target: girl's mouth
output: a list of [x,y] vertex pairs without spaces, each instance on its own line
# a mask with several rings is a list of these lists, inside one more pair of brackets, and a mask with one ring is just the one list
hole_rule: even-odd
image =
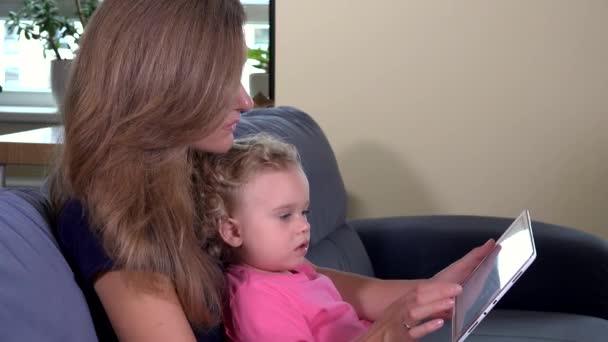
[[296,248],[296,252],[297,251],[301,253],[306,254],[308,250],[309,246],[309,241],[305,241]]

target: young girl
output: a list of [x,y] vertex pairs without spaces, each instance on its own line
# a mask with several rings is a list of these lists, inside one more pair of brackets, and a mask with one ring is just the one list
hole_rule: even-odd
[[[309,201],[309,185],[301,166],[295,147],[266,135],[258,135],[238,140],[226,154],[213,156],[205,160],[201,166],[202,174],[208,181],[202,192],[204,215],[203,225],[211,229],[207,236],[217,235],[207,247],[210,254],[216,256],[228,266],[227,272],[230,314],[226,323],[227,335],[236,341],[353,341],[364,334],[372,323],[359,317],[353,307],[344,301],[330,279],[317,273],[305,259],[310,241],[310,226],[307,220]],[[451,300],[445,300],[444,309],[450,309]]]
[[205,226],[216,229],[217,238],[208,248],[210,254],[217,256],[227,264],[228,291],[230,312],[226,325],[227,335],[236,341],[351,341],[365,332],[371,323],[358,317],[353,307],[344,301],[329,278],[317,273],[305,259],[310,241],[310,226],[307,220],[309,201],[309,188],[307,179],[302,169],[295,147],[265,135],[258,135],[236,141],[229,153],[208,158],[202,166],[202,175],[209,180],[203,192]]

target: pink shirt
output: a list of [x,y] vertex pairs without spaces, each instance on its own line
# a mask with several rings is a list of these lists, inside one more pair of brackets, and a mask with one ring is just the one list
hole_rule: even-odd
[[229,292],[230,317],[227,318],[225,324],[228,337],[234,341],[282,341],[286,342],[305,341],[331,342],[352,341],[366,331],[371,323],[358,317],[353,307],[344,301],[329,278],[319,274],[308,264],[302,264],[291,274],[265,273],[247,266],[234,265],[229,268],[227,273]]

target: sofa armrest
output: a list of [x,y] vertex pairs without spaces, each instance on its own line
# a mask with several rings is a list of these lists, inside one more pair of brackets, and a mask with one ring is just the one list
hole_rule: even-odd
[[[497,306],[508,309],[561,312],[587,315],[608,319],[608,244],[606,240],[581,231],[534,221],[532,225],[537,249],[537,259]],[[474,248],[491,238],[497,239],[511,223],[513,219],[505,218],[470,216],[414,216],[359,220],[349,222],[361,238],[372,263],[376,276],[385,279],[409,279],[430,277]]]

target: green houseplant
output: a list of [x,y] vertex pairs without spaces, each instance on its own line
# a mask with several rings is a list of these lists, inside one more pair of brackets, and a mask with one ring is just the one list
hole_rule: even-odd
[[259,48],[253,49],[248,47],[248,59],[254,60],[257,64],[253,65],[254,67],[263,70],[267,74],[269,70],[269,53],[268,49]]
[[249,87],[250,93],[254,100],[255,106],[266,106],[268,103],[272,103],[269,97],[269,69],[270,55],[268,49],[260,48],[253,49],[249,47],[247,55],[248,59],[255,61],[254,67],[264,72],[250,74],[249,79]]
[[[74,44],[77,45],[82,31],[78,29],[75,23],[79,20],[84,28],[98,5],[99,0],[74,0],[76,11],[73,18],[60,15],[60,10],[56,0],[24,0],[22,8],[18,11],[10,11],[7,23],[9,31],[16,31],[19,36],[23,35],[27,39],[39,40],[43,45],[43,54],[46,59],[47,52],[51,52],[53,57],[51,64],[51,88],[56,102],[60,104],[63,94],[65,81],[69,72],[71,61],[61,55],[60,48],[67,37],[73,38]],[[75,53],[76,46],[71,46],[66,43],[68,49]]]
[[[19,35],[23,34],[26,39],[31,39],[40,40],[43,44],[43,53],[46,58],[47,51],[51,51],[55,59],[59,60],[63,59],[59,51],[61,44],[61,39],[68,37],[72,37],[77,45],[81,33],[76,27],[74,19],[60,15],[59,6],[55,0],[24,0],[23,7],[17,12],[13,11],[9,12],[8,29],[10,31],[16,30]],[[97,6],[99,0],[74,0],[77,11],[76,15],[84,28],[88,20],[93,13]],[[69,46],[67,47],[73,50],[73,47]]]

